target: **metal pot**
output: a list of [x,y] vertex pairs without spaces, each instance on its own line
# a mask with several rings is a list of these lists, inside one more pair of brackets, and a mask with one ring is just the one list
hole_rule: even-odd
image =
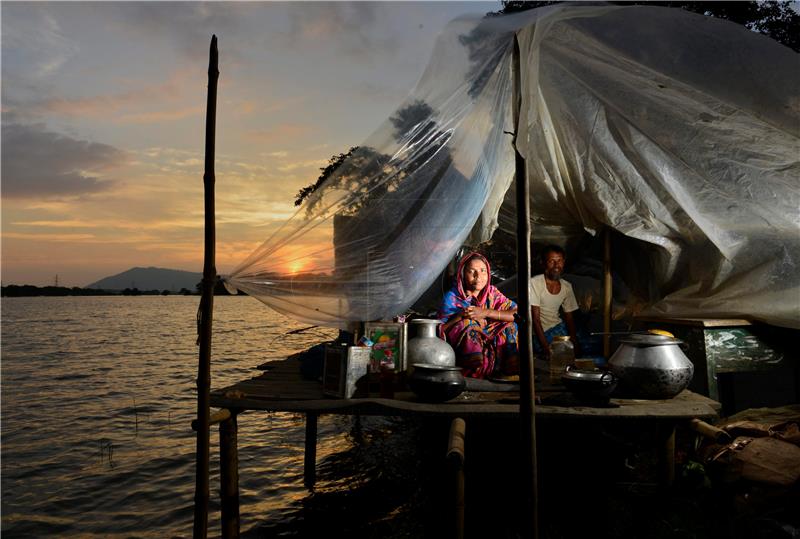
[[412,391],[423,400],[434,402],[442,402],[454,398],[463,392],[466,387],[466,382],[459,367],[434,365],[416,363],[412,365],[413,370],[408,380],[408,384]]
[[455,351],[447,342],[437,336],[437,327],[443,322],[433,319],[414,319],[408,323],[415,329],[414,336],[407,341],[406,350],[407,361],[410,366],[416,363],[428,365],[437,365],[451,367],[456,365]]
[[610,396],[617,386],[618,380],[612,372],[596,370],[587,370],[577,369],[571,366],[567,366],[565,372],[561,375],[561,380],[565,387],[575,395],[580,400],[592,403],[596,403],[600,404],[608,402]]
[[651,334],[633,335],[621,340],[621,344],[608,362],[610,369],[619,380],[620,391],[623,395],[636,398],[655,399],[672,398],[688,386],[693,376],[694,366],[679,347],[684,342],[669,336]]

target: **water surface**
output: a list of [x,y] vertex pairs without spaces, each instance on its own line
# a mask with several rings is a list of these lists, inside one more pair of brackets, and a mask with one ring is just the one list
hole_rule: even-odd
[[[189,426],[196,413],[195,383],[197,364],[196,323],[197,296],[2,298],[2,535],[9,538],[51,535],[167,537],[191,535],[195,470],[195,435]],[[301,535],[308,530],[307,506],[343,507],[354,493],[380,488],[385,462],[371,451],[389,451],[396,462],[398,447],[378,449],[400,423],[369,417],[357,423],[350,417],[322,416],[319,423],[318,461],[320,482],[314,494],[302,486],[303,415],[247,412],[239,417],[240,485],[243,535]],[[336,336],[332,329],[316,329],[289,336],[286,331],[307,327],[277,314],[249,297],[216,297],[212,356],[212,387],[220,387],[257,374],[255,366]],[[212,429],[210,535],[218,534],[218,432]],[[379,503],[377,512],[362,515],[360,526],[382,517]]]

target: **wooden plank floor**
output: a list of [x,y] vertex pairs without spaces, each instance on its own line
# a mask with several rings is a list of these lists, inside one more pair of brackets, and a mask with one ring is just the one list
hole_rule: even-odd
[[[342,399],[324,397],[319,381],[303,379],[299,371],[299,362],[292,360],[269,362],[261,367],[266,371],[252,378],[211,392],[211,406],[247,410],[376,415],[439,415],[455,417],[482,416],[514,416],[519,414],[518,392],[467,392],[446,403],[427,403],[419,401],[412,392],[398,392],[393,399],[372,397],[366,398]],[[552,391],[536,391],[542,402],[536,406],[537,417],[605,418],[712,419],[718,417],[719,403],[687,390],[672,399],[656,400],[612,399],[610,407],[594,407],[582,406],[571,398],[569,394],[558,394]]]

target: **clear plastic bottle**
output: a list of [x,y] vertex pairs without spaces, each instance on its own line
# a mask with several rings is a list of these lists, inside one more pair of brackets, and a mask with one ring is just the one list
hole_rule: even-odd
[[573,364],[575,360],[574,347],[569,336],[555,336],[550,347],[551,351],[550,366],[550,384],[561,384],[561,376],[564,372],[567,366]]

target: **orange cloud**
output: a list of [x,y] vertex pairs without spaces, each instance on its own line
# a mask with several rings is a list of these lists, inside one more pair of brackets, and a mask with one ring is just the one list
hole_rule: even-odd
[[279,141],[283,142],[289,139],[296,138],[308,134],[311,130],[311,126],[303,124],[280,124],[271,129],[265,130],[252,130],[247,132],[245,136],[249,139],[261,143],[274,142]]
[[97,239],[91,234],[47,234],[29,233],[7,232],[3,232],[1,236],[5,239],[19,239],[45,241],[56,241],[60,242],[69,241],[84,241]]
[[128,114],[121,116],[118,120],[119,123],[128,124],[141,124],[156,123],[181,119],[186,117],[203,115],[205,111],[205,106],[198,106],[177,110],[145,112]]
[[161,84],[147,85],[138,89],[111,95],[99,95],[86,97],[64,98],[55,98],[42,101],[32,107],[33,111],[53,113],[70,116],[101,116],[115,113],[127,107],[143,105],[148,105],[154,102],[166,99],[175,101],[180,98],[183,87],[196,76],[193,70],[180,70],[173,73],[167,81]]

